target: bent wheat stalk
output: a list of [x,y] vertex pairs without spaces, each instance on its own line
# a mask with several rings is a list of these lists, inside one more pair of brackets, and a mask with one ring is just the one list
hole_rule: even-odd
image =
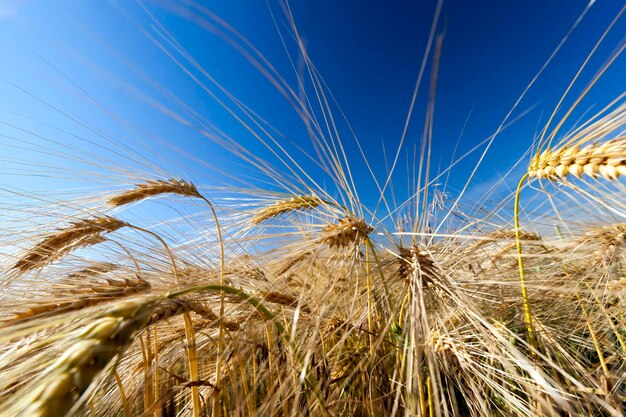
[[626,117],[626,107],[622,104],[590,125],[577,131],[561,142],[561,146],[539,150],[532,158],[526,173],[520,180],[515,195],[514,214],[516,245],[524,311],[525,323],[527,328],[529,341],[532,347],[537,347],[534,332],[532,328],[532,321],[524,270],[519,219],[519,206],[521,190],[525,181],[532,178],[545,179],[549,181],[560,181],[566,184],[568,175],[580,178],[584,175],[594,179],[600,177],[609,180],[615,180],[626,173],[626,137],[619,130],[623,124]]
[[523,176],[518,185],[515,196],[514,209],[514,220],[516,248],[518,259],[518,264],[519,272],[524,315],[524,319],[528,336],[528,340],[530,345],[533,349],[537,349],[537,345],[532,320],[532,315],[528,295],[523,263],[521,240],[521,232],[519,218],[519,208],[521,189],[529,175],[528,173]]
[[[182,180],[171,179],[167,180],[149,180],[109,200],[110,204],[117,207],[139,201],[150,197],[169,193],[203,199],[209,206],[215,222],[220,246],[220,268],[221,285],[224,285],[225,258],[223,238],[219,221],[213,204],[199,192],[193,183]],[[222,293],[220,305],[220,332],[218,340],[218,360],[216,366],[216,385],[219,386],[221,374],[221,358],[223,347],[222,337],[223,329],[221,323],[224,312],[224,297]],[[194,357],[195,341],[188,340],[189,349],[188,356],[192,381],[197,381],[197,369],[197,361]],[[192,391],[194,410],[194,417],[199,417],[200,409],[200,403],[198,391],[198,386],[193,386]],[[184,312],[186,332],[188,338],[194,336],[193,329],[188,327],[192,325],[192,321],[189,311]],[[136,228],[152,234],[162,242],[170,257],[176,278],[178,284],[178,276],[173,257],[167,246],[159,236],[145,229]]]

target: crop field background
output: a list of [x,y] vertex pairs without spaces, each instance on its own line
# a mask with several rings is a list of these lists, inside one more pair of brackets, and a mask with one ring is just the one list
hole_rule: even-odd
[[491,416],[626,416],[626,58],[626,7],[611,1],[553,1],[518,4],[490,1],[250,1],[150,0],[144,1],[0,0],[0,417],[130,416],[409,416],[438,417]]

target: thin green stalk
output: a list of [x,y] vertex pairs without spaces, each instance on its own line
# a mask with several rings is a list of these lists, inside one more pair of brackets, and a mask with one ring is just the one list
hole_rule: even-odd
[[530,305],[528,297],[528,292],[526,284],[524,269],[522,251],[522,247],[520,237],[519,206],[521,190],[524,183],[528,177],[528,172],[521,179],[516,190],[514,206],[514,223],[515,229],[516,249],[518,257],[518,263],[522,296],[524,313],[524,318],[528,335],[528,340],[531,348],[536,349],[537,345],[534,331],[532,323],[532,318]]

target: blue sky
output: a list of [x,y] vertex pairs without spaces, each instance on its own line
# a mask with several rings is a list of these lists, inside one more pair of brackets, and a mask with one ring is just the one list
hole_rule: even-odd
[[[296,146],[311,153],[315,151],[297,114],[275,87],[203,17],[200,7],[192,12],[186,2],[0,0],[0,178],[1,187],[24,190],[69,189],[133,181],[127,174],[185,177],[204,184],[226,185],[238,180],[265,187],[260,174],[199,133],[192,113],[201,117],[210,131],[220,130],[257,156],[275,162],[275,158],[217,102],[147,37],[169,32],[202,67],[190,71],[221,99],[226,97],[203,75],[202,70],[275,128],[274,137],[297,155]],[[444,3],[436,30],[444,36],[437,88],[432,156],[433,174],[449,163],[461,133],[457,156],[470,149],[496,130],[521,93],[586,7],[587,1],[541,1],[519,2],[450,0]],[[318,0],[290,2],[290,8],[308,54],[352,126],[375,172],[384,180],[383,142],[390,165],[400,139],[436,8],[435,1]],[[511,117],[529,112],[495,141],[475,179],[474,194],[496,180],[530,147],[535,136],[585,58],[619,10],[619,2],[598,0]],[[241,33],[266,57],[291,87],[298,88],[290,57],[298,63],[297,48],[280,4],[271,0],[197,1]],[[599,108],[626,89],[626,61],[619,58],[571,117],[572,123],[588,109]],[[348,128],[333,105],[339,132],[350,157],[362,200],[370,206],[376,203],[377,193]],[[566,102],[571,102],[626,36],[626,18],[622,17],[601,45]],[[428,62],[405,143],[410,154],[421,138],[432,60]],[[458,164],[450,177],[449,192],[459,192],[483,149]],[[409,194],[406,179],[407,154],[402,153],[395,185],[400,201]],[[306,170],[324,185],[328,181],[313,162],[297,156]],[[174,96],[166,97],[155,86],[166,88]]]

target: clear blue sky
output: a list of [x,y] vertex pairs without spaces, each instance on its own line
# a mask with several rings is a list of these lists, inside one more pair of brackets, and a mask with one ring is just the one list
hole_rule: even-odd
[[[141,168],[141,159],[123,148],[127,145],[155,164],[143,167],[151,174],[186,177],[202,183],[221,185],[234,182],[219,173],[223,171],[246,180],[260,176],[239,163],[234,157],[191,128],[175,120],[156,107],[163,106],[189,122],[188,108],[198,113],[213,128],[221,130],[256,154],[273,161],[271,155],[235,120],[143,34],[169,31],[207,73],[280,132],[274,136],[293,150],[293,144],[313,152],[304,125],[276,89],[219,34],[205,29],[200,12],[190,12],[183,1],[169,1],[0,0],[0,185],[29,190],[106,183],[107,179],[71,173],[71,168],[100,173],[117,166],[130,170]],[[445,35],[437,90],[433,151],[433,173],[448,163],[467,119],[457,156],[493,133],[524,89],[587,5],[587,1],[475,1],[451,0],[444,3],[437,30]],[[299,0],[290,4],[299,33],[312,60],[348,118],[376,172],[382,178],[386,169],[381,147],[384,141],[390,163],[400,138],[435,11],[435,1]],[[598,0],[512,117],[531,109],[530,113],[501,135],[494,144],[476,178],[477,187],[495,180],[523,154],[590,50],[619,11],[619,1]],[[241,0],[198,1],[246,37],[267,58],[294,89],[297,81],[282,43],[297,61],[295,45],[280,5],[272,1]],[[626,59],[619,59],[573,115],[572,122],[589,108],[597,108],[626,90]],[[626,20],[623,16],[596,54],[568,100],[569,104],[626,36]],[[340,133],[354,162],[354,174],[359,178],[361,198],[373,205],[377,196],[345,123],[338,121]],[[430,67],[430,61],[407,138],[408,150],[421,140]],[[450,178],[450,191],[459,190],[478,160],[479,151],[459,164]],[[401,200],[408,192],[404,183],[406,158],[403,154],[396,180],[397,195]],[[160,93],[150,79],[177,96],[178,103]],[[96,155],[105,169],[86,165],[77,159],[93,160]],[[323,182],[313,163],[302,159],[303,166]],[[58,167],[70,169],[62,179]],[[105,137],[122,142],[113,146]],[[61,155],[49,155],[48,147]],[[33,168],[23,162],[37,162]]]

